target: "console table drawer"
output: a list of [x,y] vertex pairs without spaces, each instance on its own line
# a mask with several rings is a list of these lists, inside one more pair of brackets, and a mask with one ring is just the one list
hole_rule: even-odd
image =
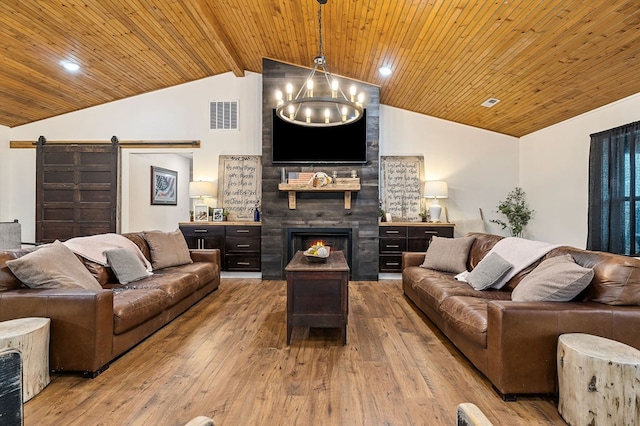
[[226,226],[226,238],[233,237],[261,237],[261,228],[258,226]]
[[413,227],[408,227],[408,238],[427,238],[429,239],[433,236],[446,237],[453,238],[453,227],[446,227],[438,226],[440,227],[428,226],[417,226]]
[[389,255],[383,254],[379,256],[379,272],[401,272],[402,260],[402,254],[396,255]]
[[405,238],[379,238],[379,247],[380,253],[392,252],[399,252],[406,251],[407,247],[407,242]]
[[199,225],[180,225],[179,228],[185,237],[196,237],[203,238],[217,236],[224,236],[224,227],[215,226]]
[[379,227],[379,237],[383,238],[387,237],[392,238],[405,238],[407,235],[407,227],[401,226],[387,226],[383,227]]
[[261,239],[258,237],[252,238],[228,236],[225,240],[225,247],[226,253],[247,252],[260,252],[261,246]]
[[256,272],[260,271],[261,267],[261,260],[259,254],[253,255],[228,254],[225,258],[225,266],[227,271],[241,271]]

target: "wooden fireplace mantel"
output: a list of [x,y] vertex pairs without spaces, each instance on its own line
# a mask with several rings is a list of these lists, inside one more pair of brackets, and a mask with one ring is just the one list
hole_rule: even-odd
[[297,192],[344,192],[344,208],[348,210],[351,209],[351,193],[360,191],[361,187],[359,178],[338,178],[335,182],[324,186],[319,186],[315,187],[311,185],[296,185],[284,183],[280,183],[277,188],[281,191],[288,192],[288,197],[289,209],[294,210],[296,209],[296,196]]

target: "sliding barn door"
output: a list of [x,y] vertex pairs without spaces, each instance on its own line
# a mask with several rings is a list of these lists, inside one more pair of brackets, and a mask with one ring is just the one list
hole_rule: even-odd
[[57,239],[63,241],[73,237],[92,235],[116,231],[118,145],[114,143],[110,144],[64,144],[54,143],[48,144],[41,138],[37,145],[36,186],[36,241],[42,243],[52,242]]

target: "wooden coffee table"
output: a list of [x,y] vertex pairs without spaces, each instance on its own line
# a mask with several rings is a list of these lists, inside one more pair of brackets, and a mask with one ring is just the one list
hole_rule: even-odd
[[306,259],[302,252],[298,251],[285,268],[287,280],[287,344],[290,344],[293,327],[341,328],[342,345],[346,345],[346,333],[348,313],[348,287],[349,267],[342,251],[331,252],[329,257],[325,263],[313,263]]

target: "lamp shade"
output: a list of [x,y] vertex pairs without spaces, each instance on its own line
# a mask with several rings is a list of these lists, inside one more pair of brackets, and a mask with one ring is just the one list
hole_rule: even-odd
[[214,186],[212,182],[208,181],[193,181],[189,183],[189,194],[190,198],[206,198],[214,196]]
[[424,198],[433,198],[437,199],[444,198],[448,198],[448,184],[444,181],[426,181],[424,187]]

